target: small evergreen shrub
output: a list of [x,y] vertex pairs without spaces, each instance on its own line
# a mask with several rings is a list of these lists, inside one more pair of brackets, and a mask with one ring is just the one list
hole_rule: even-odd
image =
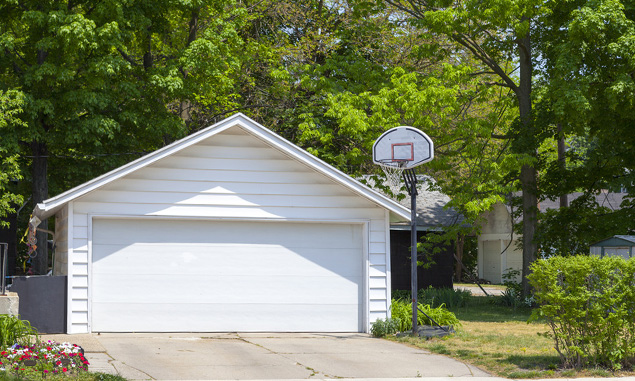
[[381,319],[377,319],[373,324],[372,322],[371,330],[371,334],[375,337],[382,337],[395,334],[399,331],[400,323],[399,319],[395,318],[388,318],[385,320]]
[[573,257],[556,257],[535,261],[532,267],[532,273],[528,278],[534,290],[534,296],[539,305],[532,318],[544,318],[552,331],[546,334],[553,338],[555,347],[564,365],[569,367],[604,366],[613,369],[632,368],[635,363],[635,260],[625,260],[618,257],[577,256]]

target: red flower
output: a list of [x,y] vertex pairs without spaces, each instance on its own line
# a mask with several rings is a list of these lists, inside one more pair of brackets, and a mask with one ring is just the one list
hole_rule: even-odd
[[62,370],[63,372],[67,372],[67,368],[65,366]]

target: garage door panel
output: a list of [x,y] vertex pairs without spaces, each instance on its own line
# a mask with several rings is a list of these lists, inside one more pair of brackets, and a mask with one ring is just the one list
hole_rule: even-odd
[[[100,229],[94,230],[93,237],[94,242],[111,242],[112,237],[117,237],[117,243],[127,246],[137,243],[146,243],[160,245],[165,243],[196,244],[206,244],[210,242],[233,244],[237,242],[247,245],[253,244],[264,245],[270,244],[296,248],[307,247],[314,247],[314,242],[306,239],[307,225],[328,235],[329,239],[320,243],[322,248],[356,248],[361,239],[361,232],[356,225],[340,224],[327,224],[285,223],[284,234],[280,234],[280,227],[274,222],[262,224],[262,223],[227,221],[210,226],[208,221],[194,221],[180,220],[176,221],[162,220],[126,220],[104,219],[99,221]],[[258,234],[253,234],[253,226],[258,226]]]
[[192,331],[326,331],[340,332],[361,330],[363,269],[362,225],[276,222],[242,222],[94,219],[93,224],[91,329],[96,332],[155,331],[163,332]]
[[[340,305],[322,306],[319,312],[311,305],[294,305],[276,304],[256,305],[250,304],[218,305],[185,304],[172,307],[162,304],[147,304],[123,307],[118,305],[97,304],[93,306],[94,313],[105,317],[100,323],[100,329],[105,332],[119,332],[122,326],[126,326],[126,332],[221,332],[236,331],[236,326],[243,327],[238,331],[247,332],[351,332],[359,329],[346,329],[341,327],[360,327],[356,317],[358,305]],[[170,321],[172,329],[166,330],[165,325],[166,321]],[[192,320],[192,315],[204,317]],[[142,321],[138,316],[145,316]],[[334,319],[334,315],[340,318]]]
[[[202,276],[190,277],[186,279],[167,279],[162,283],[154,282],[155,278],[151,275],[140,276],[132,283],[128,277],[117,274],[109,274],[101,277],[101,282],[111,285],[107,288],[97,288],[93,294],[93,299],[108,303],[136,304],[141,303],[159,303],[169,301],[173,303],[226,303],[231,304],[239,302],[260,304],[264,301],[284,304],[309,302],[317,305],[358,303],[360,278],[334,278],[289,276],[272,279],[264,276],[244,277],[218,277],[211,279]],[[253,283],[258,283],[259,287],[254,287]],[[293,293],[289,292],[289,288],[294,289]],[[231,289],[231,294],[226,290]]]
[[[345,276],[360,274],[362,270],[362,263],[358,258],[359,249],[326,249],[306,248],[294,249],[270,245],[265,246],[259,245],[240,246],[236,245],[224,245],[220,246],[208,244],[200,247],[191,246],[187,247],[172,244],[168,247],[142,244],[135,244],[130,246],[114,245],[94,245],[93,263],[98,263],[93,272],[103,271],[134,275],[142,274],[146,271],[152,271],[152,274],[160,275],[189,274],[224,275],[233,274],[238,275],[261,272],[271,276],[291,274],[298,275],[322,275],[337,274]],[[155,266],[148,266],[148,257],[154,262]],[[309,261],[318,266],[310,266]],[[274,268],[271,263],[277,263]]]

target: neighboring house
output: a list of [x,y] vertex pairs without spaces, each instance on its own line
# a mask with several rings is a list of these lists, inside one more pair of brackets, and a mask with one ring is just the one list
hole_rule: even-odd
[[[482,227],[478,240],[478,277],[494,283],[502,283],[504,274],[511,270],[522,271],[522,250],[519,245],[519,236],[513,233],[512,214],[508,206],[501,204],[495,204],[491,210],[483,215],[485,222]],[[618,209],[626,193],[616,193],[603,191],[595,196],[597,204],[614,210]],[[539,203],[540,212],[545,212],[550,209],[559,209],[559,201],[545,200]],[[583,194],[579,192],[568,195],[569,203]],[[520,275],[515,279],[520,282]],[[521,222],[518,220],[513,223]]]
[[[454,209],[445,207],[450,200],[449,196],[437,191],[430,190],[425,181],[426,177],[419,174],[418,179],[417,212],[417,237],[420,242],[426,234],[434,234],[446,227],[462,223],[463,216]],[[392,288],[398,290],[411,290],[411,266],[410,262],[411,252],[411,229],[410,224],[391,224],[391,256]],[[455,245],[439,245],[440,252],[432,256],[433,263],[429,268],[419,267],[417,277],[419,289],[431,286],[437,288],[445,287],[449,288],[453,287]],[[410,196],[406,195],[400,202],[404,207],[410,209],[411,201]]]
[[244,331],[367,332],[374,320],[389,316],[391,274],[390,269],[390,224],[409,221],[409,210],[346,175],[241,114],[229,118],[117,169],[37,205],[33,213],[41,219],[55,217],[55,275],[67,275],[67,333],[108,332]]
[[517,236],[513,232],[512,216],[507,206],[499,203],[494,205],[491,210],[483,214],[484,222],[481,228],[481,232],[478,238],[478,257],[477,261],[478,277],[493,283],[502,283],[504,274],[510,269],[522,271],[522,251],[518,246]]
[[607,256],[619,256],[628,259],[635,256],[635,235],[616,235],[614,236],[590,245],[590,254],[602,257]]

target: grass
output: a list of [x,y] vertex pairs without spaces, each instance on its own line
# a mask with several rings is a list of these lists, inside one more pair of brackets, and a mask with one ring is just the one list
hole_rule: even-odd
[[454,336],[430,339],[410,337],[390,337],[389,339],[404,343],[436,353],[449,356],[478,367],[494,375],[511,379],[520,378],[561,378],[635,376],[635,372],[622,372],[614,373],[604,369],[586,369],[578,370],[561,368],[559,355],[553,347],[552,339],[540,334],[548,331],[548,326],[542,322],[526,323],[532,311],[527,308],[517,308],[505,307],[494,304],[498,297],[471,297],[465,307],[451,308],[463,325]]

